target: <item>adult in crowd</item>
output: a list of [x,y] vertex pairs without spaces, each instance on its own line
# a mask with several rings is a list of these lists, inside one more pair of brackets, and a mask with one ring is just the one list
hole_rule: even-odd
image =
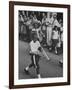
[[24,24],[23,26],[24,23],[24,19],[22,14],[19,14],[19,38],[22,39],[23,33],[23,28]]
[[52,33],[52,29],[53,29],[51,20],[52,16],[51,18],[50,15],[52,13],[48,12],[47,15],[46,21],[47,31],[47,44],[49,48],[51,45]]
[[37,37],[41,43],[42,39],[41,28],[41,22],[38,20],[33,22],[33,25],[32,34],[35,30],[37,34]]
[[46,30],[46,14],[44,13],[41,15],[43,16],[42,21],[42,25],[41,29],[43,34],[43,38],[42,42],[43,46],[46,46],[46,35],[47,37]]

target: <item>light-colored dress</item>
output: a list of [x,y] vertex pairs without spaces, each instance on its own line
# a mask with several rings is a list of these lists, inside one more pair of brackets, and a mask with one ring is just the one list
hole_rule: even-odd
[[47,45],[50,46],[51,44],[52,31],[52,26],[50,20],[51,19],[46,19],[47,31]]

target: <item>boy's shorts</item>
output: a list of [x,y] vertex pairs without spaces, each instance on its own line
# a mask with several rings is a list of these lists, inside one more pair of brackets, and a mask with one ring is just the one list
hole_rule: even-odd
[[52,43],[55,47],[59,41],[57,40],[59,39],[52,39]]

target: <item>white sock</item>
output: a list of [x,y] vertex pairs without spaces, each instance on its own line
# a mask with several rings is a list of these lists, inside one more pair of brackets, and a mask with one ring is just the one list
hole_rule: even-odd
[[30,68],[27,66],[26,69],[27,70]]

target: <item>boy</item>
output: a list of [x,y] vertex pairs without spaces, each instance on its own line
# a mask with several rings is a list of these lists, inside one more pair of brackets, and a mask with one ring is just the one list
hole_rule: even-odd
[[37,77],[40,78],[40,72],[39,61],[41,49],[41,46],[38,40],[37,41],[37,37],[36,33],[33,33],[33,39],[30,43],[30,47],[31,51],[30,50],[31,60],[31,64],[24,69],[24,71],[28,74],[29,74],[29,70],[28,72],[29,68],[31,68],[33,65],[35,69],[36,67]]

